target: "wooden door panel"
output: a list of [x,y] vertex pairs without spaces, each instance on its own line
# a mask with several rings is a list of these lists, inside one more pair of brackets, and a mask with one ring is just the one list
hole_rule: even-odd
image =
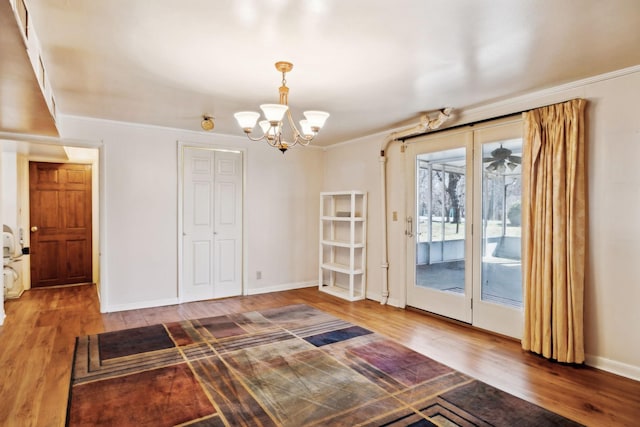
[[86,174],[85,175],[84,171],[78,170],[68,170],[66,175],[67,179],[67,184],[79,184],[83,185],[86,184],[85,178]]
[[30,162],[30,225],[38,229],[31,232],[31,270],[32,286],[37,287],[92,282],[92,256],[91,169],[89,165]]
[[47,184],[51,184],[56,185],[59,181],[59,177],[58,170],[54,169],[46,168],[48,169],[38,169],[35,177],[37,185],[41,188],[44,188]]
[[64,227],[68,229],[80,228],[83,229],[90,227],[91,224],[86,222],[90,218],[86,218],[86,214],[87,208],[86,203],[87,203],[85,195],[83,191],[77,191],[73,190],[64,192],[65,197],[66,215],[62,216],[62,218],[65,222]]
[[[60,252],[60,243],[56,239],[51,241],[41,241],[39,244],[38,252],[48,254],[35,268],[39,280],[43,282],[48,282],[57,279],[60,275],[59,268]],[[32,270],[34,269],[33,262],[32,264]]]
[[87,241],[83,238],[78,240],[66,240],[66,257],[65,261],[68,277],[71,279],[84,279],[87,269],[92,266],[87,265],[91,260],[91,254],[86,245]]
[[[39,206],[45,206],[48,208],[40,212],[39,211],[38,228],[42,230],[47,229],[55,229],[59,227],[58,221],[59,217],[59,195],[58,191],[40,190],[36,196],[35,204]],[[32,198],[32,204],[34,201]]]

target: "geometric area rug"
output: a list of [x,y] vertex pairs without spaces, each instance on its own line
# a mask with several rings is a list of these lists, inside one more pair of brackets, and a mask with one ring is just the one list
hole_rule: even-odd
[[339,319],[307,305],[292,305],[278,308],[162,324],[77,338],[67,412],[67,426],[294,426],[575,426],[579,424],[467,376],[378,334]]

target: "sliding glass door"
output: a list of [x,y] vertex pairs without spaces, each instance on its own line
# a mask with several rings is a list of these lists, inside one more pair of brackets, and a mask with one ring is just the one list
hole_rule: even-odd
[[520,259],[521,154],[522,150],[521,123],[517,121],[476,130],[458,130],[429,136],[408,145],[406,154],[408,175],[407,184],[412,190],[408,199],[407,238],[408,242],[407,289],[407,305],[459,320],[513,337],[519,337],[522,329],[522,285]]

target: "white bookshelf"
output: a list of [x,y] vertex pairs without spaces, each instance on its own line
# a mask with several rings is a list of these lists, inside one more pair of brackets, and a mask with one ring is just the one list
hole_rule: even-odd
[[360,300],[365,298],[366,281],[366,242],[367,196],[366,192],[356,191],[342,191],[340,192],[324,192],[320,193],[319,284],[319,290],[352,301]]

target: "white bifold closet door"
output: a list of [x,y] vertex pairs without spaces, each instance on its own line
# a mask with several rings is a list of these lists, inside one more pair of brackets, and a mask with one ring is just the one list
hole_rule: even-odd
[[241,295],[242,291],[242,153],[193,147],[183,147],[182,230],[182,277],[180,293],[180,300],[184,302]]

